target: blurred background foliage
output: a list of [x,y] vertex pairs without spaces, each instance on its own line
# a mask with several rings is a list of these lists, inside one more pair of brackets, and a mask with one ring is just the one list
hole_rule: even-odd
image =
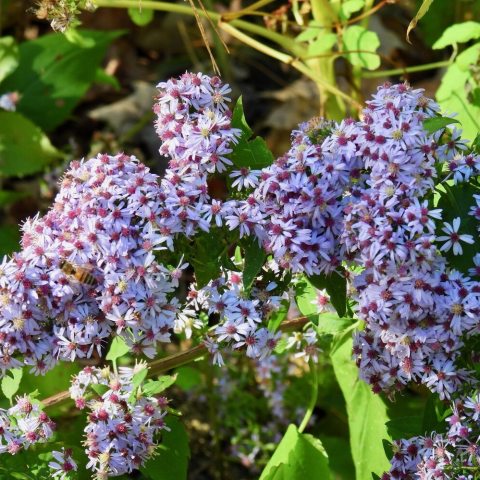
[[[16,251],[20,235],[18,226],[27,217],[46,210],[56,192],[56,185],[69,161],[103,152],[124,151],[135,155],[160,174],[168,161],[158,156],[159,141],[154,131],[152,107],[156,83],[187,70],[214,73],[216,68],[233,87],[233,98],[242,93],[247,120],[257,134],[262,134],[275,156],[288,150],[290,130],[317,114],[335,120],[358,115],[361,103],[381,82],[406,80],[438,100],[447,115],[457,113],[467,138],[475,138],[480,122],[480,0],[435,0],[410,35],[410,45],[405,38],[408,25],[424,2],[417,0],[291,0],[168,2],[105,0],[64,3],[84,7],[99,6],[94,12],[80,9],[70,17],[57,13],[54,33],[47,19],[48,7],[58,7],[62,0],[0,0],[0,255]],[[291,419],[303,414],[310,391],[309,380],[296,360],[286,357],[282,361],[285,417],[274,417],[251,363],[244,358],[231,359],[229,372],[221,378],[204,362],[179,369],[172,402],[183,414],[182,424],[173,420],[171,435],[181,450],[169,454],[191,459],[189,478],[257,478]],[[353,461],[349,453],[347,409],[329,358],[320,359],[321,382],[312,430],[322,441],[330,456],[335,479],[354,479]],[[412,391],[397,400],[390,412],[390,429],[421,431],[426,395],[421,391]],[[41,398],[68,387],[68,380],[78,367],[60,367],[41,379],[24,375],[20,391],[38,390]],[[158,456],[150,466],[133,478],[185,478],[186,467],[172,472],[175,458]],[[84,426],[77,415],[59,406],[61,441],[74,444]],[[21,462],[32,467],[30,476],[14,478],[46,478],[27,452],[3,463],[0,478],[7,478],[16,467],[7,462]],[[419,425],[402,425],[402,417],[418,413]],[[171,353],[189,346],[187,339],[170,346]],[[228,378],[235,378],[235,390],[229,387]],[[151,471],[166,473],[152,476]]]

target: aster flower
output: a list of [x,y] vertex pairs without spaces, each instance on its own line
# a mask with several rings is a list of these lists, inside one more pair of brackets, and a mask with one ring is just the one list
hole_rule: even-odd
[[465,234],[460,235],[458,232],[460,225],[461,219],[458,217],[456,217],[451,224],[444,222],[444,226],[441,230],[448,235],[437,237],[437,241],[445,241],[447,242],[440,247],[440,251],[447,251],[453,248],[454,255],[460,255],[464,252],[460,244],[460,241],[470,244],[474,244],[474,240],[471,235]]
[[62,448],[62,451],[53,451],[52,454],[54,458],[54,461],[49,462],[49,467],[53,470],[52,474],[52,478],[60,480],[66,480],[73,477],[70,476],[70,472],[77,471],[77,465],[73,459],[71,450]]

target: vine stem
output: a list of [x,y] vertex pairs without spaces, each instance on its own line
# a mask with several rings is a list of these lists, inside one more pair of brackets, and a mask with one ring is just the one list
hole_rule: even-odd
[[312,383],[312,390],[309,404],[307,408],[306,412],[298,429],[299,433],[303,433],[312,415],[317,401],[318,393],[318,375],[317,366],[314,361],[310,358],[309,365],[311,373]]
[[[208,353],[206,346],[202,343],[185,351],[175,354],[153,361],[148,364],[149,370],[148,377],[152,377],[178,367],[194,361],[204,356]],[[279,328],[284,333],[300,330],[309,322],[308,318],[303,316],[283,322]],[[62,391],[41,401],[45,408],[62,403],[64,403],[70,399],[69,391]]]

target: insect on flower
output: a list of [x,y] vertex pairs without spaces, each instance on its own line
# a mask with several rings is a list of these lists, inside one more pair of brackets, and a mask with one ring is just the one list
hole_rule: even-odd
[[65,260],[61,260],[59,264],[59,268],[69,277],[74,279],[80,283],[87,285],[94,286],[98,283],[96,278],[91,274],[91,267],[87,266],[82,266],[74,265]]

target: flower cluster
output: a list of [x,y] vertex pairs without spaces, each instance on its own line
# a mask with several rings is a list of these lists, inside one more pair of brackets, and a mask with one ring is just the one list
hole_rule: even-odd
[[259,185],[247,199],[243,208],[247,219],[255,224],[254,233],[262,243],[267,252],[272,254],[279,268],[289,270],[296,273],[318,274],[324,272],[331,272],[341,266],[342,248],[338,239],[341,233],[344,202],[343,197],[346,189],[359,175],[360,162],[352,148],[352,143],[347,135],[342,133],[334,144],[326,140],[335,126],[315,119],[313,122],[300,125],[300,129],[292,132],[292,147],[285,155],[277,159],[274,164],[261,171]]
[[32,445],[39,442],[45,442],[51,437],[55,428],[55,423],[42,411],[38,402],[34,402],[27,396],[17,397],[15,405],[7,410],[0,409],[0,453],[8,453],[13,455],[19,452],[23,449],[27,449]]
[[178,284],[179,271],[172,273],[155,259],[155,251],[160,249],[163,238],[155,228],[159,213],[158,198],[161,192],[156,177],[134,158],[121,154],[114,156],[100,155],[87,161],[73,162],[65,175],[52,209],[43,217],[36,217],[23,224],[22,250],[0,264],[0,370],[31,364],[35,372],[43,373],[54,365],[57,359],[68,360],[90,357],[96,352],[100,355],[102,346],[113,333],[122,336],[131,347],[133,352],[154,356],[156,342],[168,342],[178,306],[172,294]]
[[[144,393],[142,386],[134,383],[134,375],[146,368],[145,364],[138,364],[134,369],[120,367],[118,375],[106,369],[87,367],[74,378],[69,392],[79,408],[89,407],[88,423],[85,429],[86,439],[84,443],[89,460],[87,467],[95,472],[96,478],[100,480],[130,472],[138,468],[154,454],[158,435],[163,430],[168,429],[163,420],[166,414],[167,400],[163,397],[157,398]],[[86,394],[93,384],[101,387],[104,391],[100,398],[87,401]]]
[[350,204],[346,209],[343,238],[348,258],[364,268],[354,281],[358,296],[358,316],[366,322],[366,328],[356,335],[354,349],[362,378],[377,392],[381,390],[393,393],[410,381],[422,382],[442,398],[448,397],[466,377],[466,373],[454,365],[463,344],[462,336],[476,331],[479,308],[479,285],[457,272],[447,270],[446,260],[440,255],[436,242],[450,241],[446,248],[461,249],[459,241],[472,242],[472,238],[458,234],[459,221],[455,220],[452,226],[446,224],[443,231],[450,237],[436,237],[437,224],[442,218],[441,210],[432,208],[426,197],[432,196],[437,165],[456,155],[455,142],[438,145],[436,137],[426,132],[423,121],[437,113],[438,107],[434,102],[425,98],[421,90],[414,90],[405,85],[385,86],[380,88],[364,112],[363,118],[348,135],[368,174],[364,187],[351,196]]
[[221,200],[213,198],[209,193],[208,175],[223,172],[233,163],[227,157],[232,151],[232,146],[240,135],[240,131],[231,127],[231,113],[227,107],[229,86],[223,84],[217,76],[211,78],[206,75],[185,73],[178,79],[173,79],[159,84],[160,94],[153,110],[157,114],[156,129],[162,143],[160,153],[170,158],[169,166],[161,182],[161,193],[157,200],[162,204],[159,214],[158,227],[169,248],[173,249],[173,239],[176,234],[182,233],[189,237],[199,231],[208,231],[211,225],[221,226],[231,209],[231,205],[223,205]]
[[478,443],[480,434],[480,393],[475,394],[462,400],[455,401],[452,405],[452,414],[446,419],[447,427],[447,433],[434,433],[430,436],[420,436],[411,438],[407,440],[403,439],[394,441],[392,446],[393,452],[390,471],[382,476],[382,480],[412,480],[416,479],[473,480],[476,476],[480,459],[480,447]]

